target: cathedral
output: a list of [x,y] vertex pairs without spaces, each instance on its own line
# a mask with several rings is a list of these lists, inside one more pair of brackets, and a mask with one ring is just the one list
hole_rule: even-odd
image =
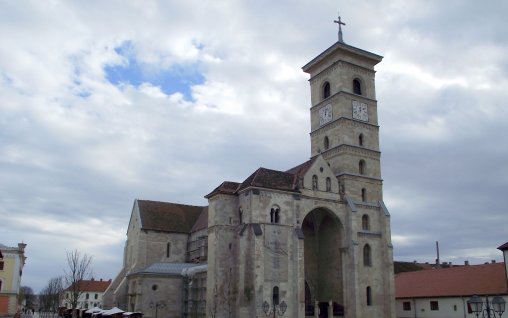
[[131,213],[124,253],[123,267],[106,292],[103,303],[145,313],[145,317],[317,317],[395,317],[394,296],[393,261],[390,227],[390,215],[383,201],[374,65],[382,61],[380,56],[344,43],[339,32],[339,40],[304,66],[303,71],[308,73],[311,92],[310,111],[310,159],[285,171],[259,168],[241,182],[224,181],[204,197],[208,199],[208,206],[193,206],[163,202],[136,200]]

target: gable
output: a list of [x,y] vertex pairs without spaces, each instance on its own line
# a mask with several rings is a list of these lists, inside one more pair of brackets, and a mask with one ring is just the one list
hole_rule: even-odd
[[319,156],[314,157],[312,161],[308,166],[303,175],[303,187],[306,189],[313,190],[313,176],[316,176],[317,180],[317,191],[327,191],[327,177],[330,181],[331,190],[327,192],[339,193],[339,187],[337,179],[327,162],[321,155],[317,155]]

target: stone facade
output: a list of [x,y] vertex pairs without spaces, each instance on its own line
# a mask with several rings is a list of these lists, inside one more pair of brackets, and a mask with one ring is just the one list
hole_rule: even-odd
[[[278,171],[260,168],[241,183],[226,181],[207,195],[206,221],[204,212],[184,231],[170,223],[156,229],[144,225],[142,209],[135,204],[128,231],[124,267],[114,284],[119,304],[136,311],[147,308],[147,302],[139,298],[149,284],[171,284],[164,292],[174,307],[181,301],[180,310],[164,311],[165,317],[264,317],[277,311],[287,317],[395,317],[392,249],[390,229],[390,215],[383,202],[374,66],[382,60],[380,56],[337,42],[302,68],[310,75],[311,99],[310,111],[311,133],[311,151],[309,160],[287,171]],[[148,281],[150,264],[180,264],[181,272],[169,267],[158,273],[159,282]],[[180,222],[181,215],[168,212],[167,218]],[[153,210],[151,215],[163,219],[163,215]],[[196,270],[192,268],[197,263],[207,263]],[[145,310],[145,317],[151,317],[150,311]],[[171,246],[171,256],[165,252]]]

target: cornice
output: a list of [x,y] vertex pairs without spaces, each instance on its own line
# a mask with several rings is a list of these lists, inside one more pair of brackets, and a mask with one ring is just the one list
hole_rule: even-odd
[[380,161],[381,153],[380,151],[370,149],[352,145],[342,144],[335,147],[329,149],[320,153],[324,159],[329,159],[335,155],[342,153],[348,153],[361,156],[372,159],[376,161]]
[[375,177],[371,177],[369,176],[352,173],[343,172],[341,173],[336,174],[336,175],[337,178],[342,177],[351,177],[356,179],[357,178],[361,178],[366,179],[372,181],[378,181],[382,182],[383,180],[383,179]]
[[359,74],[366,75],[375,74],[375,70],[360,66],[344,60],[339,59],[321,71],[310,78],[309,81],[311,83],[319,78],[330,74],[336,71],[340,68],[343,69],[348,69],[353,71]]
[[337,99],[342,95],[346,95],[352,98],[354,98],[358,99],[362,101],[368,102],[370,103],[368,104],[377,107],[377,100],[375,99],[369,98],[363,95],[360,95],[352,93],[347,91],[341,90],[327,98],[322,100],[316,104],[310,107],[310,111],[314,111],[322,105],[324,105],[328,104]]
[[335,128],[338,126],[343,125],[346,127],[358,127],[363,128],[369,131],[379,131],[379,126],[377,125],[345,117],[340,117],[310,132],[310,136],[322,134],[325,129],[327,130]]

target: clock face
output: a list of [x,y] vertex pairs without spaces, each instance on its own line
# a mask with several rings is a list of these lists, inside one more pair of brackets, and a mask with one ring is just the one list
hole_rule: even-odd
[[368,121],[368,112],[367,105],[364,103],[359,102],[353,99],[352,104],[352,115],[353,119],[356,119],[364,121]]
[[320,109],[319,112],[319,116],[320,126],[325,124],[331,121],[332,119],[332,108],[331,104],[328,104]]

